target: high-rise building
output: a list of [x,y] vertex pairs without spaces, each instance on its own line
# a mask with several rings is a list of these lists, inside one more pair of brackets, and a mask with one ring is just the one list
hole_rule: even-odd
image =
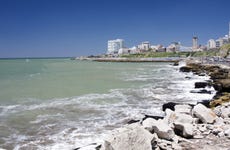
[[198,37],[196,36],[194,36],[192,40],[192,49],[194,50],[198,49]]
[[119,50],[119,49],[124,48],[124,40],[122,39],[118,39],[114,40],[109,40],[108,43],[108,52],[106,53],[111,54],[117,54]]
[[207,48],[209,49],[213,49],[216,48],[216,41],[214,39],[210,39],[207,44]]

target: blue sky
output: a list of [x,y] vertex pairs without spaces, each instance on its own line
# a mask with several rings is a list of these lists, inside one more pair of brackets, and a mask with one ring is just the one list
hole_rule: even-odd
[[107,48],[107,40],[119,38],[124,39],[127,47],[136,45],[143,41],[149,41],[153,44],[160,44],[167,45],[174,41],[179,41],[186,46],[191,46],[191,40],[193,35],[197,35],[199,39],[199,44],[206,44],[207,39],[221,37],[228,33],[228,23],[230,20],[230,0],[0,0],[0,57],[35,57],[70,56],[76,56],[105,53]]

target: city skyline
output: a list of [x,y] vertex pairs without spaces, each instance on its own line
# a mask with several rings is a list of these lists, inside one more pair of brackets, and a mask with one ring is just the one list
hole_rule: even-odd
[[121,1],[99,0],[95,1],[91,0],[66,0],[49,1],[41,0],[37,1],[23,0],[20,1],[13,0],[9,1],[0,1],[0,57],[53,57],[76,56],[96,54],[103,54],[107,49],[107,41],[111,39],[126,39],[127,48],[144,41],[148,41],[153,44],[157,44],[168,45],[172,42],[180,42],[184,45],[188,46],[192,46],[192,38],[195,34],[199,39],[199,44],[206,45],[209,39],[216,39],[228,34],[230,16],[228,12],[229,0],[195,0],[191,1],[175,0],[174,1],[166,0],[159,1],[153,0],[132,0]]

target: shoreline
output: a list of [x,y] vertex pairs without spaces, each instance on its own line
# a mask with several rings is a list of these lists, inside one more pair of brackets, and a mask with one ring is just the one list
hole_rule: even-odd
[[[227,149],[230,145],[230,130],[226,130],[230,127],[230,115],[224,118],[216,112],[223,114],[227,112],[222,112],[223,106],[230,113],[230,103],[226,103],[230,100],[230,93],[226,94],[226,86],[217,81],[225,79],[228,80],[230,70],[228,66],[208,64],[209,63],[204,64],[199,61],[187,61],[185,66],[181,67],[179,71],[186,72],[192,72],[197,75],[203,76],[205,74],[209,75],[211,79],[210,84],[205,81],[199,84],[200,86],[204,87],[210,85],[214,87],[217,92],[212,100],[201,102],[201,104],[191,105],[173,102],[164,104],[162,109],[165,113],[165,117],[159,116],[147,116],[141,120],[130,120],[127,125],[118,129],[114,129],[111,134],[106,138],[102,144],[95,143],[89,146],[94,149],[99,150],[107,150],[112,148],[113,150],[124,149],[161,149],[208,149],[216,148],[221,149]],[[82,150],[87,149],[88,146],[80,148],[75,149]],[[223,74],[217,74],[220,70]],[[218,144],[217,148],[213,143]],[[128,144],[131,140],[133,144]],[[145,141],[146,142],[138,143],[141,141]],[[207,115],[205,117],[201,114]],[[205,112],[201,111],[205,109]]]
[[162,58],[119,58],[121,57],[117,58],[116,57],[114,58],[107,57],[105,58],[79,58],[76,60],[87,60],[99,62],[178,62],[182,60],[181,58],[175,58],[172,57],[168,58],[169,57]]

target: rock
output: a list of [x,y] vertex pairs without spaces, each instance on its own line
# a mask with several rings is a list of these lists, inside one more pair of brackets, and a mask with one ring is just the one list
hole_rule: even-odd
[[230,116],[230,107],[222,107],[221,110],[221,117],[224,118],[229,118]]
[[[191,123],[195,122],[196,118],[194,118],[190,115],[182,113],[175,112],[170,110],[171,109],[166,109],[166,115],[164,119],[162,120],[166,123],[171,127],[173,128],[173,123],[176,122],[184,123],[188,123],[193,124]],[[189,111],[184,111],[187,112]]]
[[215,85],[214,86],[215,90],[223,92],[230,92],[230,79],[225,79],[227,78],[223,79],[215,80]]
[[183,72],[191,72],[193,68],[194,67],[188,66],[184,66],[180,68],[180,71]]
[[154,132],[159,136],[157,137],[168,140],[172,140],[175,135],[173,130],[170,128],[168,124],[167,124],[162,120],[156,120],[158,121],[154,122],[153,128]]
[[192,124],[194,122],[194,118],[192,116],[185,114],[183,114],[175,113],[175,121],[173,122],[187,123]]
[[191,90],[190,93],[194,93],[205,94],[212,94],[211,91],[205,90],[207,89],[203,89],[201,90]]
[[127,124],[131,124],[139,122],[141,120],[136,120],[130,119],[132,120],[127,121]]
[[195,82],[195,88],[204,88],[209,85],[208,84],[207,82],[206,82]]
[[220,133],[224,131],[221,127],[217,127],[213,129],[212,132],[214,135],[218,135]]
[[210,100],[203,100],[197,103],[198,105],[199,103],[202,104],[208,108],[210,108]]
[[224,131],[224,134],[225,136],[230,138],[230,129],[228,129]]
[[175,105],[174,108],[175,108],[175,112],[178,113],[191,114],[191,109],[193,108],[189,105]]
[[182,150],[182,148],[179,144],[173,143],[172,144],[172,149],[177,150]]
[[192,111],[193,111],[193,115],[200,119],[203,123],[213,123],[215,120],[217,116],[216,115],[212,110],[208,108],[201,104],[199,104],[195,106]]
[[177,134],[181,135],[186,138],[190,138],[193,137],[193,132],[194,128],[193,130],[193,125],[189,123],[174,122],[176,123],[174,123],[175,129],[178,131],[176,132],[175,130],[175,133],[179,133]]
[[158,116],[146,115],[145,113],[145,117],[141,120],[144,120],[148,118],[151,118],[157,120],[165,118],[162,116]]
[[179,105],[177,104],[179,103],[169,102],[162,105],[162,109],[164,112],[167,108],[174,111],[175,109],[175,105]]
[[152,134],[139,125],[137,124],[131,124],[113,131],[113,133],[108,137],[107,137],[102,145],[102,146],[101,150],[142,150],[152,150],[152,146],[151,144],[154,139],[155,141],[153,134]]
[[201,124],[197,125],[198,130],[201,132],[205,132],[207,129],[207,125],[205,124]]
[[93,143],[82,147],[75,148],[74,150],[88,150],[92,149],[96,150],[100,150],[101,146],[102,145],[98,145],[97,143]]
[[191,79],[192,78],[188,76],[184,77],[187,79]]
[[142,126],[146,129],[151,132],[153,131],[153,126],[156,122],[156,120],[152,118],[148,118],[146,119],[142,122]]
[[173,66],[178,66],[179,65],[179,61],[175,61],[173,64]]

